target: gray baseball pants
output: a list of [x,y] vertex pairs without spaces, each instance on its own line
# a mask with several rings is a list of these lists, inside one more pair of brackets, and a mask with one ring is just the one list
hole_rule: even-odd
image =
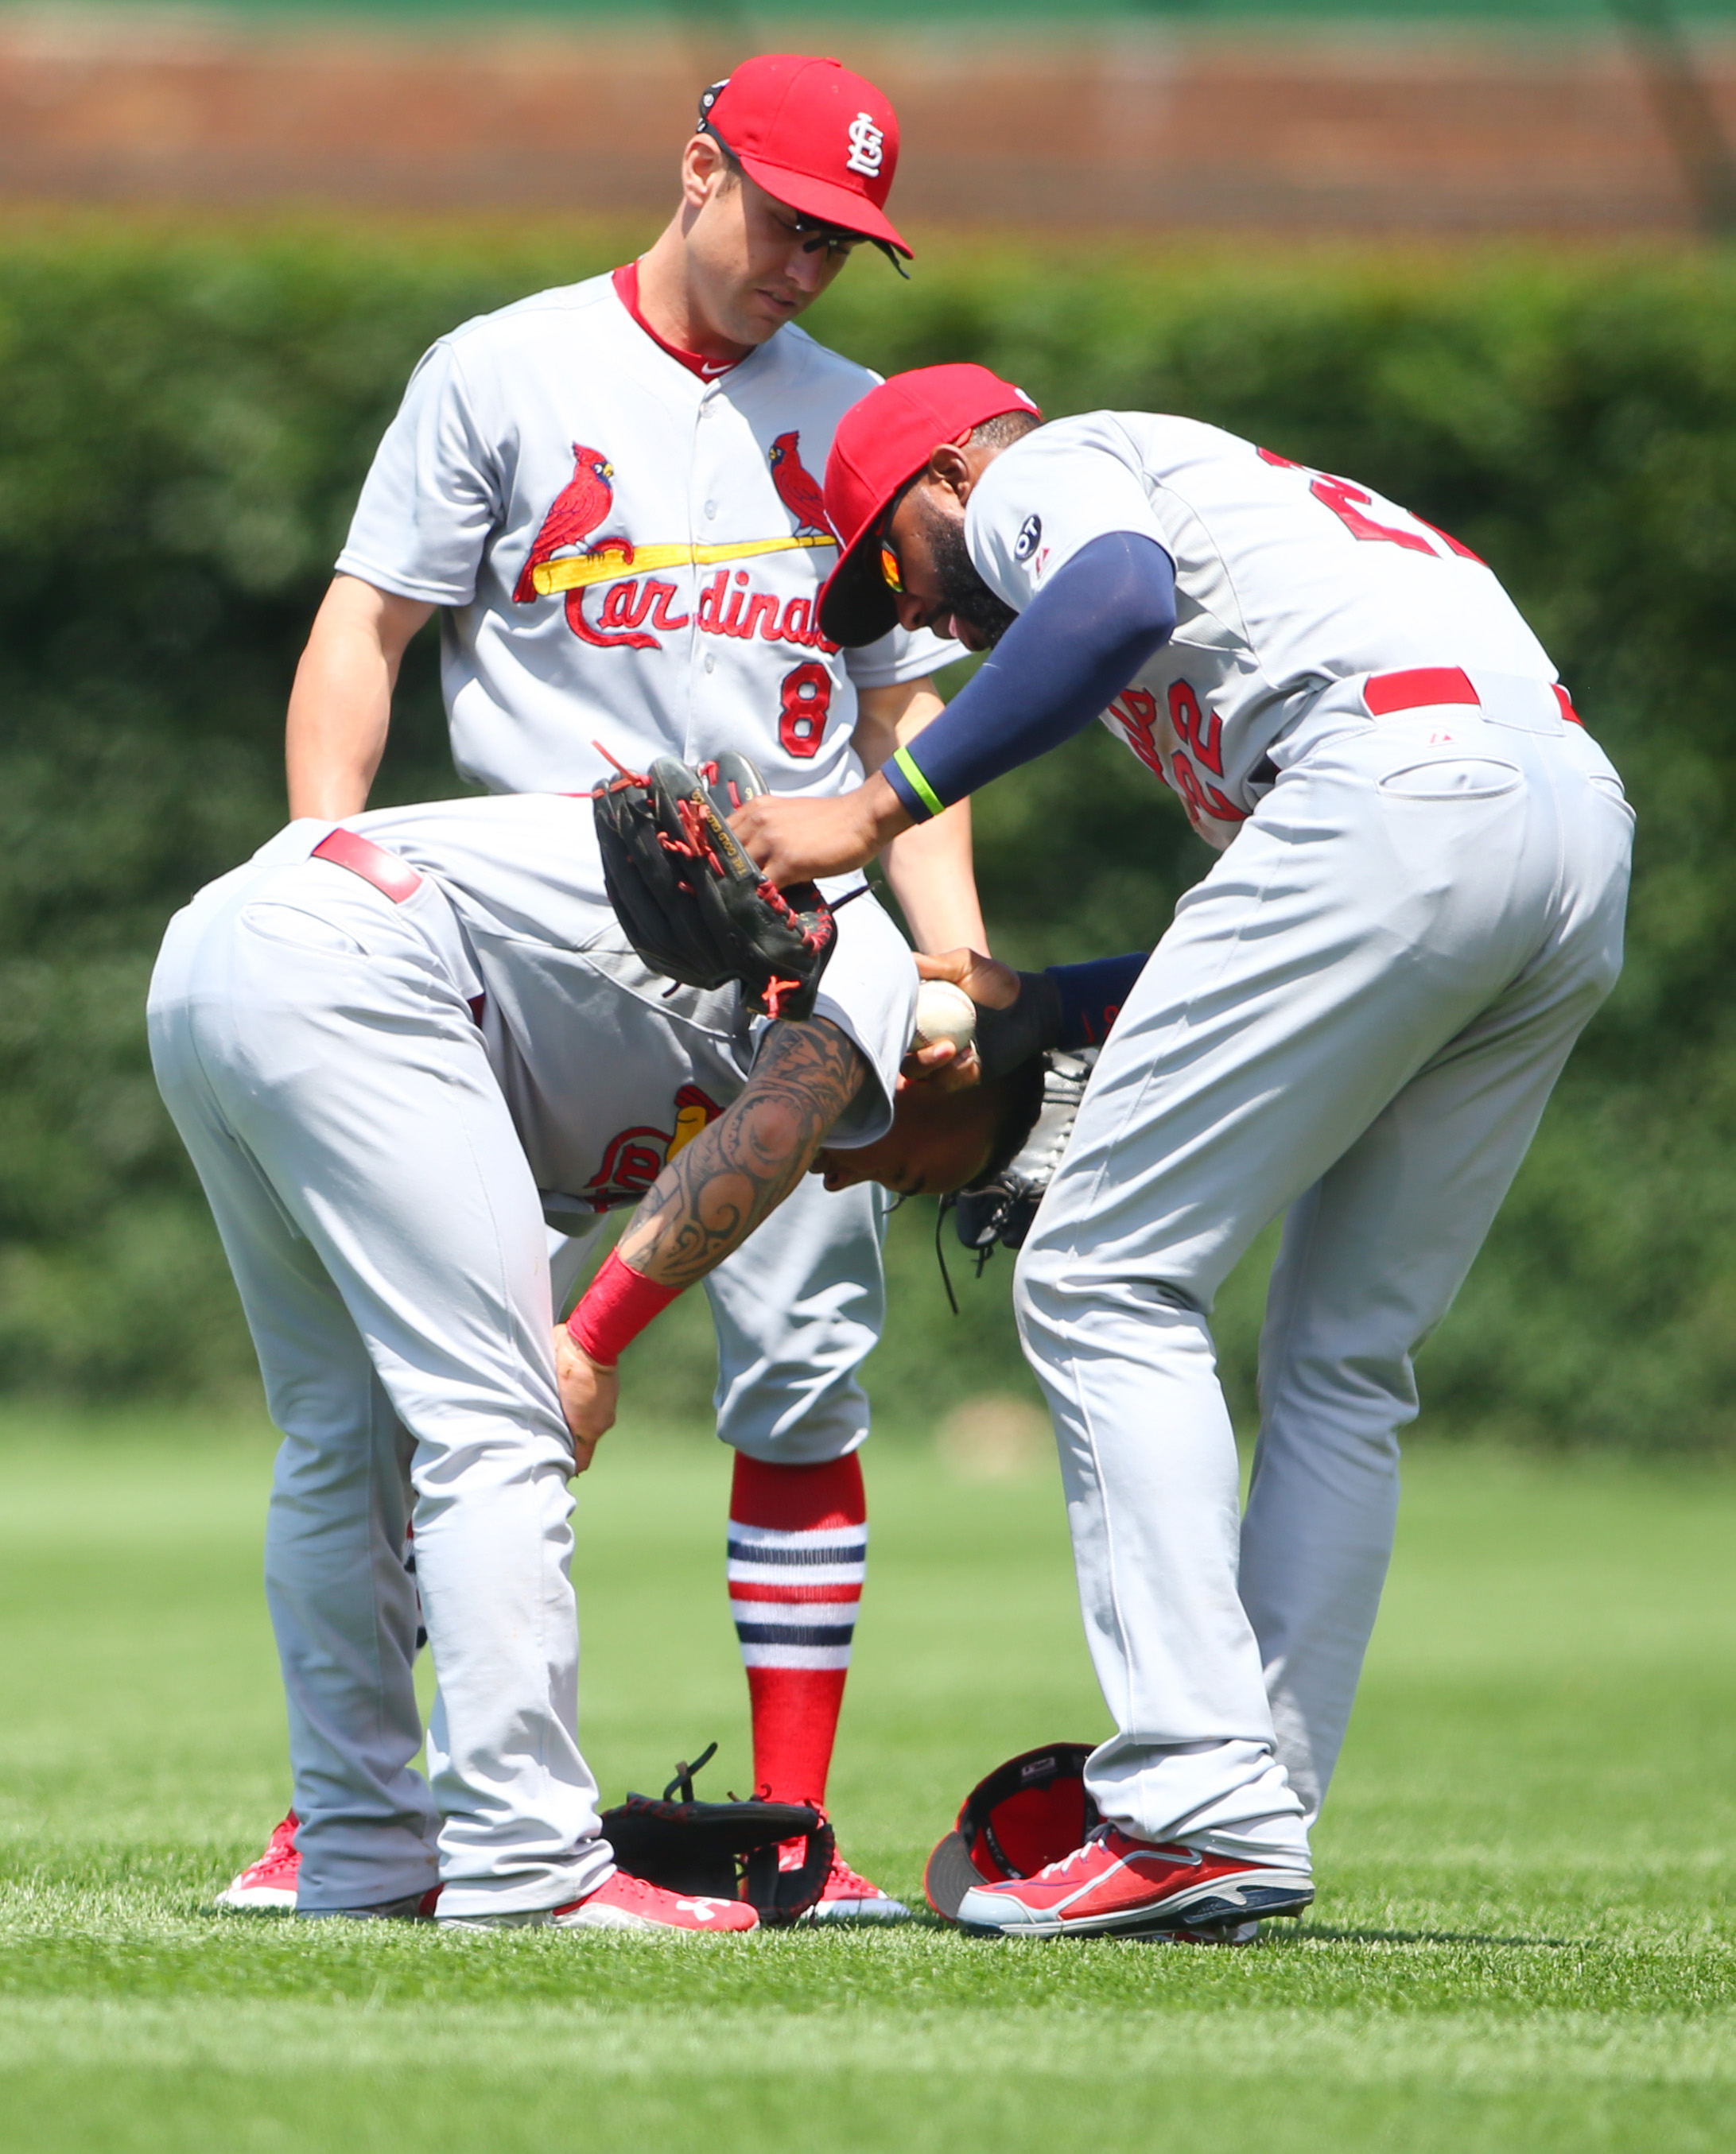
[[[442,1913],[479,1915],[558,1906],[602,1882],[612,1862],[576,1733],[577,1618],[569,1578],[570,1446],[554,1382],[545,1228],[533,1178],[467,1003],[475,986],[449,905],[431,877],[400,905],[340,867],[268,853],[214,886],[171,923],[153,983],[149,1023],[158,1081],[207,1193],[254,1338],[273,1417],[282,1432],[267,1527],[267,1590],[287,1692],[304,1912],[375,1905],[444,1884]],[[439,1683],[424,1780],[411,1764],[424,1738],[413,1684],[417,1587]],[[283,834],[285,855],[308,850],[305,826]],[[402,1560],[413,1512],[417,1575]]]
[[[1086,1777],[1105,1816],[1139,1837],[1299,1862],[1339,1754],[1390,1556],[1398,1493],[1397,1432],[1417,1411],[1412,1356],[1448,1308],[1514,1177],[1570,1048],[1618,975],[1632,819],[1611,764],[1541,684],[1478,678],[1483,702],[1369,720],[1353,682],[1325,697],[1272,752],[1279,779],[1212,871],[1185,898],[1115,1026],[1017,1271],[1020,1332],[1054,1412],[1089,1646],[1116,1733],[1095,1753]],[[1238,1519],[1238,1462],[1208,1323],[1216,1290],[1264,1225],[1288,1211],[1261,1346],[1261,1430],[1247,1516]]]

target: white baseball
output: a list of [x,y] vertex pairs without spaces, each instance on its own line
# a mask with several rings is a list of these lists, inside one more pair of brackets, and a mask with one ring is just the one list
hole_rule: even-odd
[[962,1054],[971,1044],[976,1030],[976,1009],[969,997],[957,985],[943,980],[930,979],[921,982],[917,1003],[912,1049],[947,1041]]

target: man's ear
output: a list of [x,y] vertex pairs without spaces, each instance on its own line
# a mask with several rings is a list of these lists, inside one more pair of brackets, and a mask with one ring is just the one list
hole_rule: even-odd
[[961,508],[966,504],[975,482],[969,461],[964,450],[956,442],[942,442],[932,453],[927,467],[928,475],[937,486],[954,495]]
[[964,508],[987,468],[1002,452],[1000,445],[968,441],[963,443],[943,442],[932,452],[927,469],[931,479],[954,495],[960,507]]
[[717,141],[709,134],[701,133],[691,137],[684,150],[682,166],[684,201],[690,208],[697,209],[717,191],[717,176],[728,174],[728,162]]

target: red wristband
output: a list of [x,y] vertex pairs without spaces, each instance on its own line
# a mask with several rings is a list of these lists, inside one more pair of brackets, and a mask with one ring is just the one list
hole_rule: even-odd
[[656,1284],[623,1261],[613,1249],[567,1320],[569,1335],[593,1362],[613,1367],[626,1347],[682,1291]]

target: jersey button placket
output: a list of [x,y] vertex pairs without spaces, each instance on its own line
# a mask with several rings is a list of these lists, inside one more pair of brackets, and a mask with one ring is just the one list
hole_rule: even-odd
[[[700,630],[699,602],[717,569],[696,562],[693,572],[695,639],[702,656],[693,677],[695,692],[690,700],[691,728],[687,753],[690,762],[713,753],[719,743],[709,687],[717,671],[717,657],[712,637]],[[713,542],[722,489],[718,487],[714,431],[700,431],[696,440],[689,513],[696,547]],[[720,385],[707,384],[699,404],[698,420],[702,422],[725,416]]]

